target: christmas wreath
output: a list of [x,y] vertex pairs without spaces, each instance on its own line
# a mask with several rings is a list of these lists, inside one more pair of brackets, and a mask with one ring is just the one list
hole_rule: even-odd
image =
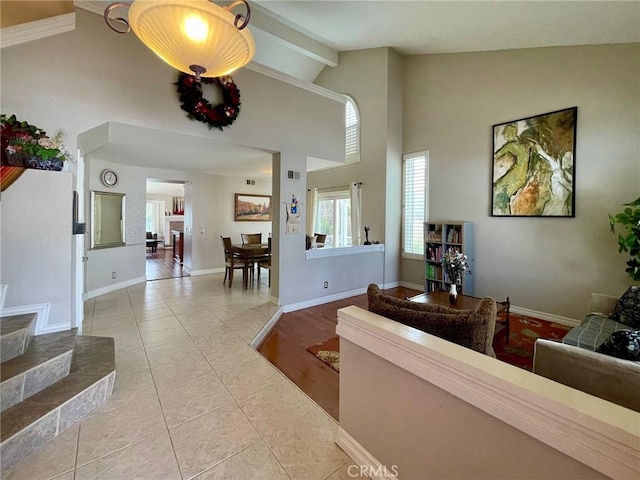
[[[230,76],[211,78],[194,76],[181,72],[176,83],[182,109],[188,113],[188,117],[208,124],[210,129],[214,127],[220,130],[231,125],[236,119],[240,110],[240,92]],[[223,100],[221,104],[213,105],[203,97],[202,84],[215,84],[221,91]]]

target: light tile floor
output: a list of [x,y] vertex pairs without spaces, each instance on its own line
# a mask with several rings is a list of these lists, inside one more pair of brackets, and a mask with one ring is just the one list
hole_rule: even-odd
[[27,479],[86,480],[152,479],[247,480],[271,479],[349,480],[350,458],[335,445],[337,423],[248,344],[278,309],[269,302],[269,289],[264,285],[243,291],[240,282],[231,289],[224,287],[222,273],[149,282],[95,298],[85,303],[84,335],[115,337],[117,374],[113,394],[107,403],[68,429],[47,445],[26,458],[3,478],[7,480]]

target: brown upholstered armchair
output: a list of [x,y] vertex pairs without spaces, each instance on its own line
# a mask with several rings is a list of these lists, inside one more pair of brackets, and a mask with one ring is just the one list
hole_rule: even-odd
[[489,297],[483,298],[475,310],[457,310],[438,305],[418,303],[393,297],[382,293],[377,285],[370,284],[367,291],[369,311],[414,328],[490,356],[495,357],[495,353],[492,346],[495,329],[496,313],[496,300]]

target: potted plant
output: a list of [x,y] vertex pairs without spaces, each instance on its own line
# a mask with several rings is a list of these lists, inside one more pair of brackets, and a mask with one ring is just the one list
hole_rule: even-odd
[[15,115],[7,116],[3,114],[0,117],[0,127],[2,135],[1,152],[3,165],[7,165],[50,170],[62,170],[64,161],[72,159],[71,152],[65,147],[62,141],[63,133],[60,129],[52,138],[43,130],[24,121],[17,120]]
[[618,232],[618,239],[619,253],[626,252],[630,253],[631,259],[626,262],[628,267],[626,269],[627,274],[635,281],[640,281],[640,207],[640,197],[633,202],[624,204],[626,208],[615,216],[609,215],[610,228],[612,233],[616,233],[615,226],[620,225],[624,230],[623,234]]

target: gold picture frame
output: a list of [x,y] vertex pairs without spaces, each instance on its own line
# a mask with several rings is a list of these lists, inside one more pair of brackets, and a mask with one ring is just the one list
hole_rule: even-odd
[[272,219],[272,206],[271,202],[272,196],[270,195],[245,194],[235,193],[234,221],[270,222]]

